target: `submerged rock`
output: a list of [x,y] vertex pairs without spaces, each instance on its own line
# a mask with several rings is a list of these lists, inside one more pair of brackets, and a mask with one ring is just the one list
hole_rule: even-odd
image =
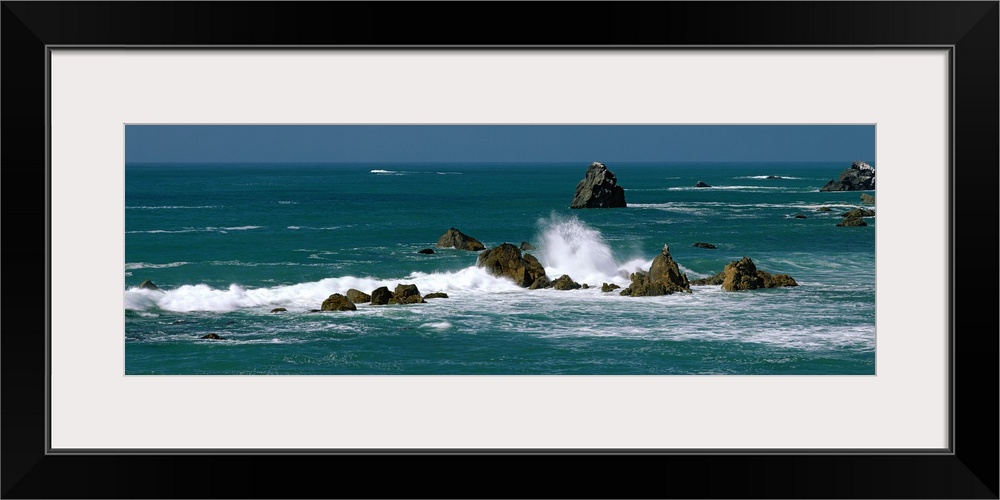
[[347,290],[346,295],[347,299],[356,304],[361,303],[367,303],[371,301],[371,296],[354,288]]
[[836,224],[837,227],[862,227],[867,225],[860,216],[856,217],[848,217],[843,219],[840,223]]
[[392,293],[387,287],[383,286],[376,289],[372,291],[370,303],[373,305],[386,305],[392,297]]
[[696,187],[702,188],[707,187],[712,187],[712,186],[700,180],[693,186]]
[[864,217],[875,217],[875,211],[861,208],[857,208],[844,213],[841,216],[845,218]]
[[795,214],[794,217],[796,219],[806,219],[807,217],[806,215],[799,213],[801,214]]
[[555,280],[551,282],[551,287],[558,290],[565,290],[580,289],[581,285],[572,280],[569,276],[564,274]]
[[423,296],[424,299],[441,298],[449,298],[449,297],[446,293],[442,292],[434,292]]
[[139,290],[140,289],[159,290],[159,288],[150,280],[146,280],[141,283],[138,286]]
[[838,191],[875,190],[875,172],[874,167],[863,161],[855,161],[849,168],[842,172],[837,180],[830,180],[827,184],[820,188],[820,192]]
[[287,309],[282,307],[278,307],[271,310],[270,313],[274,313],[285,312],[287,311]]
[[709,249],[716,249],[718,248],[714,245],[709,243],[701,242],[697,242],[692,245],[694,247]]
[[624,189],[618,185],[616,177],[603,163],[593,162],[588,168],[583,179],[578,183],[575,194],[570,206],[571,209],[588,208],[607,208],[626,207]]
[[670,294],[677,292],[691,292],[690,285],[686,275],[680,272],[679,267],[670,254],[668,246],[664,245],[660,255],[653,260],[649,272],[640,271],[631,275],[632,282],[630,286],[621,291],[619,295],[636,297],[641,296],[654,296]]
[[773,175],[770,175],[766,176],[766,179],[784,179],[780,176]]
[[418,251],[418,253],[423,254],[433,254],[435,253],[433,249],[429,248],[425,248]]
[[862,193],[860,196],[861,203],[864,204],[871,205],[875,204],[875,196],[871,195],[867,193]]
[[338,293],[329,296],[321,305],[321,311],[354,311],[357,309],[354,303],[349,300],[346,296]]
[[[493,276],[510,278],[519,286],[526,288],[544,288],[543,283],[548,281],[544,269],[535,257],[529,254],[522,254],[519,248],[509,243],[504,243],[498,246],[479,254],[477,261],[477,266],[485,269],[490,272]],[[535,283],[542,278],[545,278],[543,282]]]
[[722,289],[727,291],[750,290],[764,288],[771,288],[787,286],[798,286],[797,282],[786,274],[772,275],[766,272],[758,270],[752,260],[744,256],[741,260],[732,262],[726,265],[723,273]]
[[216,340],[226,340],[226,338],[214,333],[210,333],[199,338],[201,339]]
[[459,249],[476,251],[485,249],[485,246],[478,240],[461,232],[457,228],[452,227],[445,232],[437,241],[436,246],[444,248],[453,247]]
[[830,207],[824,206],[817,209],[818,212],[829,212],[833,210]]

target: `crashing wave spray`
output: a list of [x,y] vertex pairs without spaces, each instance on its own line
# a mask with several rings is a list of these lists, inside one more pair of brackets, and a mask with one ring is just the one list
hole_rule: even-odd
[[548,218],[538,220],[540,234],[539,238],[541,254],[538,256],[551,280],[565,274],[571,276],[576,282],[600,285],[603,282],[623,282],[623,267],[616,259],[599,231],[588,226],[575,216],[565,217],[554,214]]

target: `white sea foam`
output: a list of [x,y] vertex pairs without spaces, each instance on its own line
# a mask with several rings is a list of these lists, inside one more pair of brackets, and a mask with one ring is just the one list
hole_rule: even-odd
[[429,328],[441,330],[452,328],[452,323],[445,321],[441,321],[443,322],[438,322],[426,323],[420,326],[424,328]]
[[540,235],[536,238],[540,243],[541,254],[537,257],[551,280],[564,274],[568,275],[575,281],[580,283],[597,284],[605,282],[626,282],[628,274],[634,270],[636,262],[630,261],[623,264],[616,259],[612,251],[599,231],[590,227],[574,216],[566,217],[554,214],[547,218],[538,220]]
[[129,209],[155,210],[164,209],[206,209],[223,208],[220,206],[127,206],[124,208]]
[[142,262],[136,262],[132,263],[125,263],[125,270],[146,269],[155,269],[170,268],[177,267],[185,265],[190,264],[189,262],[174,262],[162,264],[158,264]]

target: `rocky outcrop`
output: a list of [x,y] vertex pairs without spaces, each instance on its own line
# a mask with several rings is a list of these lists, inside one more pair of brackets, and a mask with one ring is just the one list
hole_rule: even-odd
[[138,286],[139,290],[140,289],[159,290],[159,288],[150,280],[146,280],[141,283]]
[[533,245],[528,242],[524,241],[522,241],[519,248],[523,251],[532,250],[536,249]]
[[874,167],[863,161],[854,161],[850,167],[841,173],[838,179],[829,181],[827,184],[820,188],[820,192],[835,191],[875,190],[875,172]]
[[226,340],[226,338],[214,333],[210,333],[199,338],[201,339],[216,340]]
[[535,285],[539,280],[544,278],[544,282],[548,282],[544,269],[535,257],[529,254],[522,254],[519,248],[509,243],[505,243],[479,254],[477,261],[477,266],[485,269],[494,276],[510,278],[519,286],[526,288],[543,288],[541,284]]
[[346,295],[347,299],[356,304],[361,303],[367,303],[371,301],[371,296],[354,288],[347,290]]
[[712,187],[712,186],[700,180],[693,186],[699,188]]
[[875,196],[871,195],[867,193],[863,193],[859,196],[862,204],[870,205],[874,205],[875,203]]
[[620,289],[621,287],[619,285],[611,283],[603,283],[601,288],[602,292],[610,292],[616,289]]
[[668,246],[664,245],[660,255],[653,260],[649,272],[639,271],[631,275],[632,282],[630,286],[621,291],[619,295],[636,297],[641,296],[654,296],[670,294],[677,292],[692,292],[686,275],[680,272],[679,267],[670,254]]
[[572,280],[569,276],[564,274],[555,280],[551,282],[551,287],[557,290],[567,290],[580,289],[581,285]]
[[436,243],[437,247],[447,248],[452,247],[459,249],[477,251],[485,249],[485,246],[478,240],[461,232],[457,228],[452,227],[443,234]]
[[449,297],[446,293],[442,292],[434,292],[423,296],[424,299],[445,298],[449,298]]
[[418,251],[418,253],[423,254],[433,254],[435,253],[433,249],[429,248],[425,248]]
[[287,309],[282,307],[278,307],[271,310],[270,313],[275,313],[286,312],[287,310]]
[[546,275],[542,275],[533,282],[528,288],[532,290],[543,288],[547,288],[551,287],[551,282]]
[[354,303],[349,300],[346,296],[337,293],[331,295],[322,303],[321,308],[322,311],[354,311],[357,309]]
[[867,223],[863,221],[862,217],[849,217],[844,219],[839,223],[835,225],[838,227],[860,227],[867,226]]
[[593,162],[588,168],[584,178],[578,183],[575,194],[570,206],[571,209],[590,208],[607,208],[626,207],[624,189],[618,185],[616,177],[603,163]]
[[861,208],[857,208],[844,213],[841,216],[845,218],[866,217],[875,217],[875,211]]
[[406,304],[423,303],[425,302],[421,296],[417,286],[413,284],[397,284],[393,292],[392,297],[388,300],[388,304]]
[[709,249],[716,249],[718,248],[714,245],[709,243],[701,242],[697,242],[692,245],[694,247]]
[[750,290],[757,289],[799,285],[789,275],[785,274],[772,275],[766,272],[758,270],[752,260],[744,256],[741,260],[732,262],[726,265],[723,273],[722,289],[728,291]]

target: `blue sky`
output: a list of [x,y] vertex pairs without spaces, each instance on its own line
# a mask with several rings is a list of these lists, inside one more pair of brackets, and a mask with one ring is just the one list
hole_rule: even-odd
[[646,162],[818,161],[849,162],[855,160],[875,161],[875,125],[127,125],[125,129],[125,163],[222,162],[308,162],[312,163],[365,162]]

